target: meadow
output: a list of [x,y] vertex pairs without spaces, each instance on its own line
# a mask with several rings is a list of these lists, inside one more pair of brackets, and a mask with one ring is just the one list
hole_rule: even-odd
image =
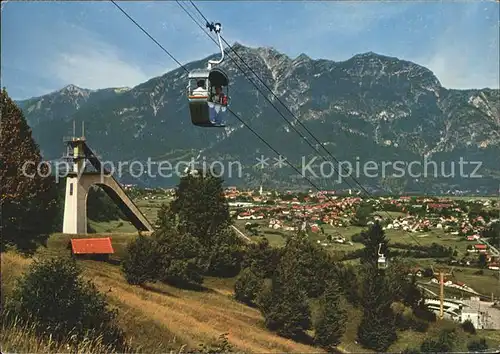
[[[116,220],[102,223],[90,223],[97,233],[93,235],[80,235],[75,237],[111,237],[115,253],[108,262],[78,260],[85,277],[94,282],[100,291],[105,293],[111,306],[118,309],[118,321],[133,345],[141,351],[154,352],[179,352],[198,349],[200,344],[215,342],[220,335],[225,333],[234,350],[248,352],[323,352],[319,348],[280,337],[265,328],[263,317],[258,310],[235,301],[233,297],[235,278],[220,278],[206,277],[201,291],[180,289],[163,283],[148,283],[142,286],[132,286],[126,282],[120,270],[119,262],[125,253],[127,245],[137,234],[129,222]],[[5,329],[0,337],[5,350],[9,348],[30,352],[51,350],[60,351],[62,347],[57,347],[31,335],[29,329]],[[464,282],[481,293],[488,294],[493,293],[495,297],[500,297],[499,282],[493,271],[484,271],[483,275],[474,274],[478,269],[459,267],[454,273],[456,280]],[[2,254],[2,287],[7,297],[13,287],[17,278],[22,275],[32,260],[10,251]],[[400,351],[410,347],[418,347],[425,338],[452,324],[446,320],[433,323],[426,334],[413,331],[398,332],[399,339],[390,347],[388,351]],[[343,352],[371,352],[360,347],[356,342],[356,334],[362,311],[347,304],[349,316],[346,332],[338,349]],[[435,242],[464,252],[468,243],[441,231],[412,234],[423,245],[429,245]],[[71,236],[58,233],[51,236],[46,247],[40,248],[33,258],[44,258],[54,256],[70,256],[68,245]],[[353,226],[338,229],[325,224],[325,233],[310,234],[313,240],[323,242],[327,235],[342,236],[348,241],[364,228]],[[466,350],[467,342],[479,336],[487,338],[490,347],[500,345],[499,331],[479,330],[475,337],[460,330],[460,338],[457,344],[460,350]],[[289,232],[270,229],[261,221],[256,222],[263,224],[259,233],[269,239],[272,245],[282,247]],[[138,205],[144,214],[153,222],[162,203],[169,200],[139,200]],[[391,243],[411,243],[415,241],[405,232],[398,230],[386,230]],[[326,247],[333,250],[352,251],[363,247],[360,243],[347,244],[333,243]],[[424,267],[433,263],[433,259],[419,259],[415,264]],[[247,220],[236,220],[235,224],[241,231],[250,236],[243,227]],[[438,292],[438,286],[431,284],[425,284],[430,290]],[[313,299],[312,310],[314,322],[316,305]],[[446,289],[444,294],[460,295]],[[428,279],[421,279],[421,283],[427,283]],[[255,240],[261,236],[251,236]]]
[[[178,352],[198,349],[199,344],[214,342],[222,333],[227,333],[227,337],[235,350],[249,352],[324,352],[317,348],[280,337],[265,328],[263,318],[258,310],[233,300],[233,289],[235,278],[206,278],[201,291],[180,289],[163,283],[151,283],[141,286],[132,286],[126,282],[117,263],[125,251],[127,243],[135,237],[135,233],[116,233],[114,234],[97,234],[96,237],[112,237],[115,256],[108,262],[79,259],[78,264],[82,267],[84,276],[96,284],[99,290],[107,295],[110,305],[119,311],[118,321],[135,347],[147,352]],[[2,253],[2,286],[8,296],[17,279],[26,269],[32,260],[12,252]],[[369,352],[356,344],[356,332],[361,316],[361,310],[348,305],[349,321],[341,344],[338,349],[344,352]],[[399,332],[400,339],[388,350],[393,351],[403,350],[409,346],[418,346],[425,337],[450,324],[446,321],[433,323],[428,333],[422,333],[411,331]],[[61,234],[53,234],[45,248],[40,248],[34,258],[44,258],[54,256],[70,256],[67,246],[70,236]],[[488,338],[490,345],[500,345],[500,338],[497,331],[483,331],[478,331],[478,335]],[[47,344],[43,340],[32,338],[32,345],[27,350],[38,348],[43,351]],[[8,331],[2,335],[2,341],[10,343],[15,339],[19,340],[19,335]],[[461,333],[461,348],[465,350],[467,341],[478,336]],[[315,307],[313,303],[313,321]]]

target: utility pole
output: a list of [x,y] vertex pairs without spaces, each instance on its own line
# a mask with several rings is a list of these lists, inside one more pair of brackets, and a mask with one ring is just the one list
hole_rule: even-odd
[[439,273],[440,279],[440,313],[439,318],[442,320],[444,317],[444,273],[440,271]]
[[[441,269],[438,270],[438,273],[440,281],[440,309],[439,318],[442,320],[444,317],[444,277],[447,276],[452,276],[453,274],[453,267],[452,269],[449,273],[445,272]],[[437,274],[436,273],[433,268],[432,269],[435,276]]]

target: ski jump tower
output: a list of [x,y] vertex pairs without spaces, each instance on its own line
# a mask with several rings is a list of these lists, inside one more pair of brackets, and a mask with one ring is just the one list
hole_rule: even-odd
[[[103,170],[103,166],[96,155],[92,151],[87,144],[84,136],[80,137],[65,137],[64,140],[67,145],[67,153],[64,157],[72,163],[72,168],[67,173],[63,228],[63,233],[70,234],[87,234],[87,198],[89,190],[92,186],[96,185],[102,188],[128,218],[135,227],[140,231],[153,231],[153,227],[133,202],[127,195],[122,187],[109,171]],[[85,161],[89,161],[96,171],[87,171],[85,170],[88,165]]]

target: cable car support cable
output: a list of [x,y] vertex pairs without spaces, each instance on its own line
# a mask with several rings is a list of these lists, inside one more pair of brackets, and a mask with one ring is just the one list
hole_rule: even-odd
[[[295,121],[301,125],[311,136],[327,153],[330,157],[340,165],[339,161],[331,153],[316,137],[298,118],[279,98],[273,91],[245,61],[231,46],[222,36],[219,37],[242,62],[257,78],[268,90],[279,103],[294,117]],[[299,132],[295,127],[267,97],[254,82],[250,79],[246,73],[236,62],[233,58],[228,56],[236,66],[273,107],[292,128],[300,136],[326,161],[325,157],[308,141],[306,137]],[[179,5],[198,26],[208,35],[210,39],[216,43],[214,40],[182,5],[176,0]],[[209,22],[205,15],[201,11],[194,3],[192,0],[189,1],[195,9],[207,23],[207,27],[209,26]],[[353,180],[365,193],[369,197],[373,197],[355,178],[351,176]],[[419,245],[421,245],[417,238],[410,234],[410,237]],[[385,212],[390,220],[395,221],[386,210]],[[350,187],[353,188],[347,181],[343,181]]]
[[[113,0],[109,0],[123,13],[138,27],[151,39],[165,52],[177,63],[187,72],[189,72],[179,61],[162,46],[145,30],[130,16]],[[263,138],[252,128],[235,112],[228,108],[228,111],[232,113],[239,121],[255,135],[269,148],[278,155],[282,155],[275,149]],[[316,189],[320,191],[319,187],[317,187],[311,180],[304,176],[302,177],[307,181]],[[299,175],[301,175],[299,170],[288,161],[286,160],[284,161],[291,166]]]
[[[124,10],[113,0],[109,0],[131,21],[144,33],[156,44],[173,60],[189,74],[189,70],[181,63],[153,37],[140,25]],[[230,109],[228,107],[228,111],[230,112],[246,127],[264,143],[268,147],[274,152],[278,155],[282,155],[275,149],[263,138],[253,129],[245,122],[243,120],[240,116]],[[308,182],[313,186],[316,190],[321,191],[311,180],[304,176],[301,176]],[[287,160],[285,160],[286,163],[300,175],[301,175],[300,171]],[[262,81],[248,65],[240,58],[259,79],[262,83]],[[263,84],[272,92],[267,86],[264,82]],[[230,49],[236,54],[237,54],[232,48]],[[413,239],[419,244],[418,240]],[[223,38],[223,40],[227,45],[227,43]],[[255,83],[251,82],[257,87]],[[309,132],[313,137],[315,136]],[[320,145],[324,147],[320,142]],[[272,106],[277,109],[274,105]],[[281,101],[279,102],[283,105]],[[298,122],[302,125],[300,121]]]

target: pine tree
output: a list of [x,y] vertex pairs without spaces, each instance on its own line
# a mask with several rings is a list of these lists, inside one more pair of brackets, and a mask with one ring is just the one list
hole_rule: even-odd
[[192,236],[197,239],[202,248],[200,254],[208,264],[206,270],[208,275],[221,276],[234,276],[239,272],[243,252],[244,244],[231,228],[231,220],[229,214],[229,207],[222,188],[223,179],[199,172],[195,175],[189,175],[182,178],[176,191],[175,199],[168,208],[162,210],[168,215],[160,215],[160,220],[176,227],[179,233]]
[[311,328],[311,316],[306,293],[294,277],[287,278],[283,272],[278,271],[278,273],[273,279],[270,291],[265,293],[260,297],[259,306],[265,320],[265,324],[268,329],[276,332],[280,335],[287,338],[299,338],[305,334],[303,332]]
[[379,247],[381,244],[381,248],[380,252],[385,255],[386,259],[389,257],[388,241],[382,228],[382,227],[377,220],[369,229],[368,231],[362,233],[365,248],[363,249],[363,253],[361,259],[361,263],[367,263],[374,267],[378,267],[377,266]]
[[202,245],[208,249],[217,233],[226,228],[231,224],[229,213],[229,207],[224,195],[222,186],[223,182],[221,178],[216,177],[200,173],[195,176],[191,175],[182,178],[176,191],[176,196],[170,207],[171,212],[179,217],[178,226],[180,231],[190,234],[197,238]]
[[341,303],[340,288],[335,280],[331,280],[327,286],[321,302],[321,312],[318,321],[315,326],[315,337],[314,339],[316,344],[326,349],[332,349],[339,344],[342,336],[345,331],[345,327],[347,318],[347,314]]
[[357,306],[360,302],[359,286],[359,282],[358,275],[353,265],[346,264],[342,263],[336,263],[334,270],[335,274],[335,278],[340,286],[347,301],[352,304]]
[[394,285],[390,281],[391,277],[384,272],[379,272],[377,262],[379,249],[379,245],[382,245],[381,252],[387,256],[389,252],[388,245],[388,241],[380,224],[377,221],[363,236],[365,247],[361,259],[363,279],[361,301],[363,308],[363,317],[358,329],[358,340],[364,347],[380,351],[384,351],[397,339],[396,330],[395,315],[391,307],[392,303],[397,292],[393,289]]
[[385,352],[390,345],[397,339],[395,319],[395,315],[391,307],[392,303],[392,296],[387,296],[390,292],[389,286],[384,276],[379,273],[376,267],[368,265],[364,265],[363,270],[364,275],[362,296],[363,312],[362,320],[358,328],[358,340],[364,347],[375,350]]
[[[56,184],[47,164],[40,164],[42,160],[39,148],[33,139],[31,130],[26,121],[22,112],[8,96],[4,88],[0,94],[1,116],[0,150],[1,154],[0,182],[1,214],[1,245],[2,249],[8,244],[12,244],[25,251],[31,251],[46,240],[49,234],[54,231],[55,218],[58,213]],[[37,166],[41,166],[38,171]]]
[[262,289],[263,285],[263,279],[261,278],[250,269],[252,268],[244,268],[238,277],[235,283],[234,289],[235,293],[235,299],[248,305],[254,306],[257,299]]
[[391,296],[393,300],[402,302],[413,309],[417,308],[422,299],[422,291],[418,288],[415,275],[408,279],[408,275],[411,271],[411,268],[409,264],[403,260],[399,259],[391,260],[391,265],[386,271],[387,280],[390,284]]

